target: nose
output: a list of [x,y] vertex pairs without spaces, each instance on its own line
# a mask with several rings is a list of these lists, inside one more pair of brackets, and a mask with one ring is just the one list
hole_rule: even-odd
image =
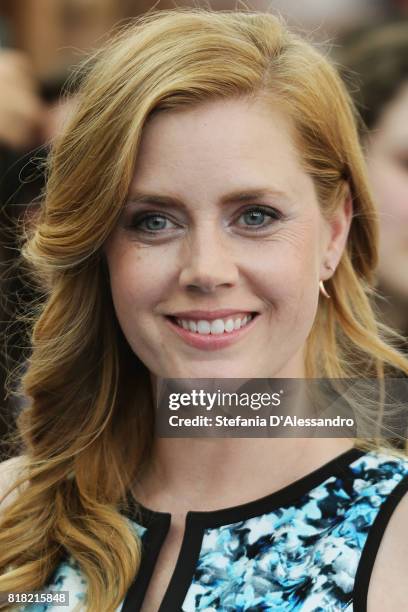
[[237,263],[227,238],[223,236],[221,231],[211,230],[213,231],[197,232],[191,236],[186,246],[186,250],[184,254],[182,267],[179,278],[180,285],[185,289],[192,290],[200,290],[206,293],[211,293],[219,286],[232,287],[237,283],[239,273]]

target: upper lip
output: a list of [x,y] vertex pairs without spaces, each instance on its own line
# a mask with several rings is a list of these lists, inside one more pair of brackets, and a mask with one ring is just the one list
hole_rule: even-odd
[[179,318],[190,319],[195,319],[212,320],[225,318],[229,316],[241,314],[250,314],[256,312],[252,310],[238,309],[222,309],[220,310],[207,311],[203,310],[195,310],[185,311],[173,313],[167,316],[173,316]]

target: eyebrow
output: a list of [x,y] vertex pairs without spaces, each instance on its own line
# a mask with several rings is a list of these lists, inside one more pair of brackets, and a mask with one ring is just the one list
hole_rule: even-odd
[[[259,188],[257,189],[247,189],[231,192],[221,197],[220,204],[224,205],[232,203],[243,203],[261,199],[267,197],[271,197],[276,201],[284,203],[290,202],[289,196],[281,191],[268,188]],[[129,204],[153,204],[160,205],[164,207],[178,205],[185,208],[183,201],[176,197],[166,196],[158,194],[141,192],[142,191],[133,191],[130,195],[126,202],[125,206]]]

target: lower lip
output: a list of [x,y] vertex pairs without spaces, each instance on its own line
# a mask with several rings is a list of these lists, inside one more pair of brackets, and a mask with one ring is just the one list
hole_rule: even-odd
[[167,323],[171,328],[175,332],[188,344],[196,348],[203,350],[216,350],[228,347],[247,334],[253,327],[255,325],[259,315],[257,314],[253,316],[250,322],[240,329],[216,335],[209,334],[205,335],[192,332],[181,327],[170,318],[169,317],[165,317]]

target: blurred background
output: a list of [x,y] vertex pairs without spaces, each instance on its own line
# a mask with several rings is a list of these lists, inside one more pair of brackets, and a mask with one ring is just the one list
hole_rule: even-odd
[[378,272],[378,307],[384,320],[404,335],[408,335],[408,0],[251,0],[212,0],[207,2],[178,0],[0,0],[0,449],[7,456],[6,436],[12,429],[15,415],[24,402],[6,391],[6,374],[23,364],[29,353],[22,323],[16,322],[17,314],[24,312],[25,304],[37,296],[16,264],[18,253],[17,224],[24,216],[32,214],[39,205],[44,182],[42,167],[50,145],[75,98],[75,79],[73,83],[71,96],[61,96],[64,84],[83,57],[107,39],[112,28],[148,10],[173,8],[177,6],[202,6],[216,10],[247,8],[281,14],[290,24],[327,49],[338,65],[362,116],[361,138],[367,158],[368,169],[380,215],[381,231],[380,265]]

